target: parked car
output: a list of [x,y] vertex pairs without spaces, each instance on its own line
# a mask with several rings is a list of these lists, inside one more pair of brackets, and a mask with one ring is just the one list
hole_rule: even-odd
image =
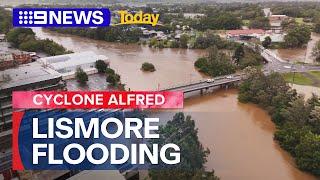
[[234,76],[230,75],[225,78],[229,79],[233,79],[233,77]]
[[206,81],[207,83],[211,83],[214,82],[214,79],[207,79]]

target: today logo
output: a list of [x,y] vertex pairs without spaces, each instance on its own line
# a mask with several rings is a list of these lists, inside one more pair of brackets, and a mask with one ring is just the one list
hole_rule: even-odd
[[120,25],[137,24],[148,24],[154,26],[156,26],[158,22],[159,18],[159,14],[144,13],[141,11],[135,14],[128,13],[128,11],[118,11],[118,12],[120,16],[120,23],[115,25]]
[[110,26],[110,13],[109,9],[105,8],[13,8],[13,26],[16,27],[89,27]]

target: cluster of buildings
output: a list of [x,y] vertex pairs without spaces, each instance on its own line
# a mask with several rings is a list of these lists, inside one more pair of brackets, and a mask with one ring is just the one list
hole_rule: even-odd
[[265,17],[269,19],[269,22],[270,26],[267,30],[261,29],[251,29],[231,30],[227,31],[226,34],[227,39],[234,40],[249,40],[254,39],[262,42],[265,38],[269,36],[273,42],[279,43],[284,41],[284,36],[287,35],[283,32],[282,25],[283,22],[289,19],[289,17],[285,15],[273,15],[270,9],[271,8],[265,8],[263,10]]
[[29,63],[36,60],[39,57],[34,53],[32,53],[20,51],[0,51],[0,70],[4,70],[10,68],[23,64]]
[[[98,60],[102,60],[106,61],[109,59],[104,56],[97,55],[93,52],[82,52],[80,53],[75,53],[57,56],[41,58],[34,62],[29,63],[16,66],[13,68],[9,68],[0,71],[0,175],[6,178],[11,179],[8,177],[14,177],[16,172],[12,171],[11,167],[12,159],[11,160],[12,152],[11,148],[12,126],[12,114],[13,110],[12,105],[12,91],[49,91],[53,90],[57,91],[62,90],[66,90],[66,83],[65,79],[69,79],[74,77],[77,68],[80,67],[85,71],[90,74],[97,72],[95,68],[95,62]],[[0,64],[4,62],[12,59],[12,55],[4,55],[0,57]],[[22,55],[15,58],[22,59],[26,57]]]

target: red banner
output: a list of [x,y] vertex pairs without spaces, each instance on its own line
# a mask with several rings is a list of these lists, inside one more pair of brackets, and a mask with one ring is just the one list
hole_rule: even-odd
[[88,92],[82,91],[64,91],[17,91],[13,93],[13,98],[12,100],[14,109],[83,109],[99,108],[110,109],[115,109],[122,108],[126,109],[145,108],[159,108],[164,109],[183,108],[183,101],[184,99],[183,92],[173,92],[169,91],[161,92],[134,91],[136,92],[116,91],[109,92],[103,91],[92,91]]

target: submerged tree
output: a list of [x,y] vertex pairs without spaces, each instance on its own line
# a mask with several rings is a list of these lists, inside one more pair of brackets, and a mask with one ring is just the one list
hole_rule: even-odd
[[[153,180],[172,179],[191,179],[207,179],[214,180],[219,179],[215,176],[213,171],[209,172],[205,171],[204,165],[207,161],[206,159],[209,154],[209,150],[204,148],[200,142],[198,138],[198,130],[196,129],[194,120],[191,119],[191,116],[185,116],[184,113],[178,113],[174,115],[172,120],[168,122],[165,126],[160,126],[159,131],[160,138],[152,140],[151,143],[158,144],[162,146],[168,143],[174,143],[180,147],[181,156],[180,163],[168,169],[168,165],[160,164],[163,169],[151,170],[149,171],[149,175]],[[168,156],[170,152],[166,155]]]
[[86,84],[86,83],[88,80],[88,76],[86,72],[85,73],[81,67],[78,67],[76,71],[76,75],[75,73],[77,81],[82,84]]

